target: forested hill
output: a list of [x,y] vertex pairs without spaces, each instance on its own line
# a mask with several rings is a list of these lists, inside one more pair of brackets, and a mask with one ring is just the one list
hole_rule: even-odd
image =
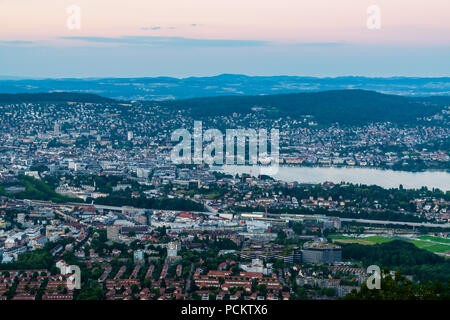
[[[186,99],[187,100],[148,101],[143,104],[157,105],[167,108],[182,111],[186,114],[198,119],[205,117],[213,116],[254,113],[261,118],[266,117],[271,118],[290,117],[296,119],[304,119],[308,117],[312,120],[321,124],[339,123],[346,125],[359,125],[371,122],[390,122],[402,124],[406,123],[413,124],[420,118],[432,116],[440,113],[445,106],[450,106],[450,97],[446,96],[422,97],[407,97],[395,95],[389,95],[371,91],[355,89],[357,90],[341,90],[306,93],[248,96],[226,96]],[[92,94],[68,92],[54,92],[56,93],[14,94],[0,94],[0,103],[76,102],[107,103],[117,104],[119,101]]]
[[450,282],[450,260],[427,251],[416,247],[414,244],[401,240],[394,240],[386,243],[372,245],[348,244],[343,245],[342,254],[344,259],[362,261],[365,268],[371,265],[377,265],[381,268],[389,267],[392,270],[400,270],[404,274],[409,275],[413,275],[416,280],[424,281],[429,280],[439,280],[444,283]]
[[48,102],[52,103],[63,102],[78,102],[97,103],[101,103],[112,102],[115,100],[108,98],[102,97],[98,95],[92,94],[83,93],[61,92],[56,92],[52,93],[32,93],[10,94],[0,94],[0,103],[27,103]]
[[359,124],[370,122],[381,122],[388,121],[400,123],[406,123],[415,122],[418,117],[430,116],[440,112],[445,105],[450,105],[450,97],[413,98],[379,93],[373,91],[359,90],[337,90],[312,93],[303,93],[272,95],[248,96],[231,96],[189,99],[185,100],[157,102],[158,104],[172,108],[188,110],[195,116],[206,116],[229,115],[234,113],[245,114],[254,112],[274,118],[290,116],[292,118],[301,118],[307,115],[313,116],[313,120],[323,123]]

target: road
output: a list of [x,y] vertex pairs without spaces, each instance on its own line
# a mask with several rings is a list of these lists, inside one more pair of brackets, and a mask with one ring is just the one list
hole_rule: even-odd
[[397,225],[405,225],[417,227],[442,228],[450,228],[450,223],[443,224],[423,223],[409,222],[397,221],[375,220],[362,219],[346,218],[341,218],[340,217],[341,221],[348,222],[354,221],[360,223],[374,224]]

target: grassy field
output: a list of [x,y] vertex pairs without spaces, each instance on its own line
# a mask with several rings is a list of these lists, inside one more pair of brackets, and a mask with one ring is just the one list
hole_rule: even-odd
[[333,242],[346,243],[356,243],[364,245],[373,245],[378,243],[382,243],[391,241],[395,239],[399,239],[410,242],[419,248],[424,249],[430,251],[434,253],[444,253],[450,251],[450,243],[449,239],[445,239],[436,237],[428,236],[419,236],[419,240],[402,238],[396,237],[391,238],[380,236],[373,236],[361,238],[344,236],[340,235],[334,235],[329,237]]
[[418,240],[410,240],[410,242],[414,244],[419,248],[427,250],[436,253],[443,253],[449,251],[450,251],[450,245],[433,243],[433,242]]
[[331,236],[330,238],[333,242],[346,243],[355,243],[365,245],[372,245],[376,243],[372,242],[358,238],[354,238],[341,236]]
[[450,239],[437,237],[433,236],[420,236],[417,238],[424,240],[429,240],[435,242],[443,243],[446,244],[450,244]]
[[392,240],[394,240],[389,238],[378,236],[373,236],[361,238],[351,237],[346,236],[334,235],[329,238],[336,242],[345,243],[356,243],[364,245],[374,245],[372,244],[387,242]]
[[376,243],[383,243],[388,242],[394,240],[394,238],[388,238],[381,236],[371,236],[363,239],[365,239],[365,240]]

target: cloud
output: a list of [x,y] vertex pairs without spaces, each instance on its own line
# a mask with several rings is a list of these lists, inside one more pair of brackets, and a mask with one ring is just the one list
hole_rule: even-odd
[[105,37],[83,36],[73,36],[69,37],[61,37],[59,39],[83,41],[93,43],[113,44],[134,45],[142,45],[164,47],[253,47],[270,45],[270,42],[258,40],[242,40],[220,39],[198,39],[179,37],[142,36]]
[[[162,29],[173,30],[178,28],[174,26],[160,27],[162,26],[160,26],[157,26],[153,27],[142,27],[139,29],[147,31],[158,30],[164,30]],[[199,27],[204,25],[200,24],[193,23],[186,26],[191,27]]]
[[293,43],[293,45],[298,46],[310,47],[314,46],[325,47],[331,47],[347,45],[350,43],[346,42],[342,41],[343,42],[309,42],[297,43]]
[[0,40],[0,45],[11,45],[13,46],[18,45],[22,45],[31,44],[34,42],[32,41],[14,40]]
[[159,30],[162,28],[158,26],[154,26],[156,27],[142,27],[141,30]]

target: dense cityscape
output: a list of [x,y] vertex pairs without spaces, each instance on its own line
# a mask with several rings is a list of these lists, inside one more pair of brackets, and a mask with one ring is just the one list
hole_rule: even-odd
[[0,304],[5,317],[35,318],[40,316],[81,319],[88,317],[133,319],[140,317],[184,320],[321,318],[368,317],[403,319],[422,312],[446,315],[450,291],[450,1],[428,0],[363,1],[359,0],[280,1],[120,0],[28,1],[0,0]]
[[[369,297],[366,285],[368,265],[381,264],[385,274],[383,281],[402,281],[411,285],[410,295],[421,298],[448,298],[450,269],[450,192],[436,188],[407,189],[400,185],[396,188],[328,181],[320,183],[282,181],[263,174],[228,174],[219,168],[206,165],[174,164],[169,157],[172,149],[171,133],[178,128],[192,129],[195,120],[202,120],[205,128],[276,128],[280,130],[280,163],[285,166],[358,167],[411,171],[435,169],[449,170],[449,107],[413,123],[378,122],[356,125],[327,124],[308,114],[298,118],[263,116],[258,106],[251,113],[201,117],[156,103],[116,101],[99,97],[87,102],[75,97],[74,101],[0,103],[0,196],[0,300],[299,300],[361,299]],[[74,264],[81,269],[81,285],[78,289],[67,285]],[[435,280],[441,282],[441,287],[430,287]]]

